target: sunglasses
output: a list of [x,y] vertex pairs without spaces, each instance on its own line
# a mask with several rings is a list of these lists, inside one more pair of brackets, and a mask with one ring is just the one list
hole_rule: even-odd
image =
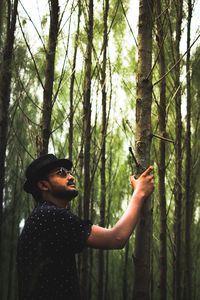
[[58,170],[57,170],[55,174],[63,178],[66,178],[69,173],[72,177],[73,175],[73,174],[71,170],[68,170],[62,167]]

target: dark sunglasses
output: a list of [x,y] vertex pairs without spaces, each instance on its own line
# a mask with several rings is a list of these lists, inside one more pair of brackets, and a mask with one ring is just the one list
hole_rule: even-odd
[[68,170],[62,167],[58,170],[57,170],[55,174],[63,178],[66,178],[69,173],[72,177],[73,175],[73,174],[71,170]]

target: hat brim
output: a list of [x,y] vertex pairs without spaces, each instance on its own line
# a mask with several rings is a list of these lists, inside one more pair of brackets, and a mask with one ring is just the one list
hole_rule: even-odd
[[64,167],[68,170],[72,170],[71,169],[73,165],[72,162],[68,159],[58,159],[55,161],[53,161],[43,167],[42,167],[33,174],[31,180],[26,180],[25,184],[24,185],[24,191],[26,191],[28,193],[32,193],[33,189],[36,187],[36,183],[51,170],[57,167]]

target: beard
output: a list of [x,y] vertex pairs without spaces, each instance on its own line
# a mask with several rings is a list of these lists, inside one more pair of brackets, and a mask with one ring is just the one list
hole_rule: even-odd
[[52,195],[56,197],[57,198],[70,201],[78,195],[78,190],[74,189],[75,190],[58,189],[54,189],[52,192]]

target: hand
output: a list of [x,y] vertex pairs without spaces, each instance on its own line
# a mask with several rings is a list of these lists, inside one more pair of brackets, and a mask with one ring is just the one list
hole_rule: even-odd
[[141,174],[141,176],[137,179],[136,180],[135,176],[131,176],[130,181],[131,179],[131,183],[135,192],[137,191],[139,193],[145,198],[149,196],[150,196],[154,189],[154,175],[149,174],[152,172],[153,168],[151,165],[145,172]]

